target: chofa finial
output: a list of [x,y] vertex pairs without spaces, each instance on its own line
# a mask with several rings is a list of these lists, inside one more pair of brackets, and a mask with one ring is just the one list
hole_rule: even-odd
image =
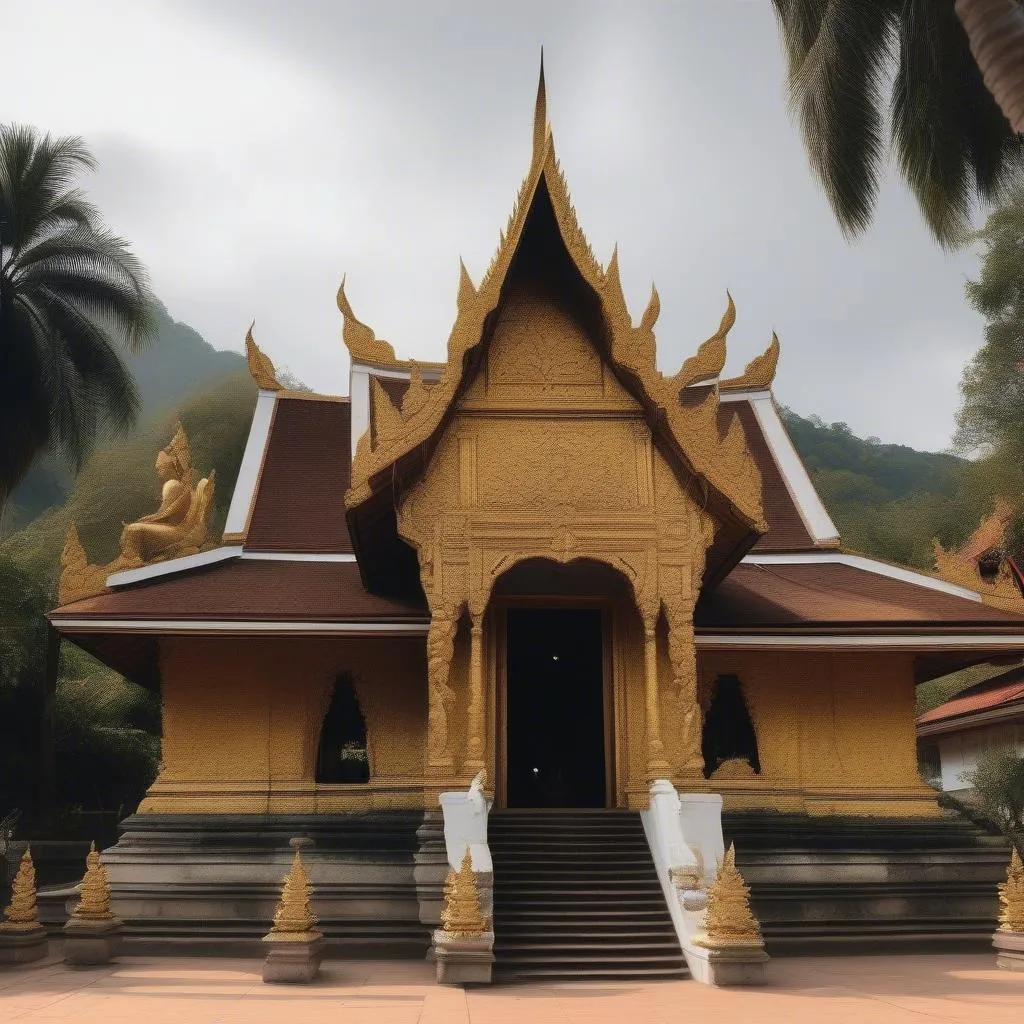
[[363,361],[376,364],[390,364],[396,361],[394,349],[388,342],[376,338],[374,331],[356,318],[345,293],[346,276],[343,276],[337,295],[337,305],[343,317],[343,339],[353,361]]
[[722,390],[766,390],[770,388],[775,376],[780,350],[780,342],[774,330],[771,341],[767,349],[748,363],[741,375],[721,381],[719,385]]
[[277,380],[275,368],[272,361],[259,347],[253,338],[254,319],[249,328],[245,338],[247,363],[250,373],[258,387],[262,390],[281,390],[282,386]]

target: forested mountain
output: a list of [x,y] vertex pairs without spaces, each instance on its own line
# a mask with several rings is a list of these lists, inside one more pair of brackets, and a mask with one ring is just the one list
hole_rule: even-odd
[[[216,350],[188,325],[174,321],[164,306],[157,303],[158,334],[149,348],[140,354],[128,357],[126,361],[137,383],[142,401],[141,423],[174,409],[190,394],[206,389],[214,379],[244,368],[244,357],[236,352]],[[30,522],[47,509],[63,503],[71,489],[73,480],[70,470],[57,459],[45,458],[35,465],[13,494],[0,528],[0,540]]]
[[933,568],[933,537],[948,546],[962,543],[992,506],[992,496],[975,484],[970,463],[951,454],[922,452],[902,445],[884,444],[874,437],[863,439],[855,436],[845,423],[826,424],[816,415],[804,418],[783,406],[781,414],[795,446],[842,537],[844,547],[922,569]]

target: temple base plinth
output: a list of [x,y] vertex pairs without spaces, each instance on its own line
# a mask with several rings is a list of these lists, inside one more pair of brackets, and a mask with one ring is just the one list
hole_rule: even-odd
[[489,931],[474,937],[457,937],[439,929],[433,933],[433,948],[436,965],[436,979],[439,984],[456,985],[477,985],[490,984],[492,980],[492,971],[495,958],[493,953],[494,933]]
[[48,939],[46,930],[40,925],[29,930],[0,929],[0,964],[23,964],[46,958],[48,951]]
[[65,924],[63,930],[63,955],[65,963],[73,965],[93,966],[106,964],[117,955],[121,945],[123,922],[116,917],[96,920],[72,917]]
[[268,950],[262,969],[262,980],[266,983],[309,983],[316,977],[323,957],[324,945],[323,935],[318,932],[308,932],[299,937],[278,938],[272,933],[263,940]]
[[996,931],[993,937],[993,946],[997,951],[997,967],[1014,971],[1024,971],[1024,932]]

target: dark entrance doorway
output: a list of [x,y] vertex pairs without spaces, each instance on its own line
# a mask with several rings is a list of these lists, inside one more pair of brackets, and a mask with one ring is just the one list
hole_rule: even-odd
[[585,609],[540,609],[510,608],[507,613],[506,734],[506,775],[508,807],[604,807],[606,790],[605,708],[601,611]]

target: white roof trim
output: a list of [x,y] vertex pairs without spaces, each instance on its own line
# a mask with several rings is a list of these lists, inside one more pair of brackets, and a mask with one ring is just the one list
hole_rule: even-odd
[[429,620],[404,622],[346,621],[333,622],[226,620],[143,620],[82,618],[54,616],[51,621],[62,629],[83,632],[128,632],[165,635],[206,633],[250,635],[256,633],[302,635],[371,636],[376,635],[425,636],[429,629]]
[[[719,398],[720,403],[726,402],[749,401],[767,397],[771,397],[772,393],[767,389],[760,389],[756,390],[720,391]],[[709,385],[715,383],[715,381],[708,381]]]
[[838,543],[839,533],[820,498],[799,455],[780,417],[772,395],[768,390],[749,396],[749,403],[755,414],[767,444],[797,509],[812,540],[817,544]]
[[356,562],[356,556],[351,553],[320,553],[243,551],[240,557],[245,560],[311,562]]
[[108,576],[106,582],[107,587],[119,587],[167,575],[171,575],[204,566],[236,558],[243,552],[240,545],[220,547],[207,551],[115,573]]
[[1013,650],[1024,651],[1024,624],[1019,634],[863,634],[857,635],[791,634],[697,634],[696,647],[706,649],[810,648],[817,649],[825,648],[834,651],[871,649],[888,650],[927,651],[952,649],[958,651],[981,650]]
[[267,444],[277,395],[276,391],[260,390],[258,396],[225,525],[224,532],[228,534],[241,534],[245,531],[256,490]]
[[825,562],[841,564],[961,598],[980,603],[983,599],[977,592],[913,570],[895,566],[860,555],[823,551],[821,552],[763,553],[749,554],[742,559],[742,563],[767,565],[776,564],[819,564]]
[[[371,376],[408,380],[411,376],[411,371],[407,369],[382,368],[372,364],[365,364],[356,362],[351,365],[351,370],[365,373]],[[420,370],[424,380],[436,380],[441,378],[442,370],[420,364]]]

